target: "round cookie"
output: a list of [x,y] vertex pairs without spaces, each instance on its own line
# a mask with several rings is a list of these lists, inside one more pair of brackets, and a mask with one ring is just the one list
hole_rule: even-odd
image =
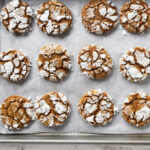
[[129,80],[133,82],[135,82],[140,81],[145,79],[150,72],[150,52],[144,48],[140,47],[137,47],[133,48],[126,52],[125,53],[122,57],[120,61],[120,71],[123,76],[124,77]]
[[96,89],[94,90],[88,91],[87,93],[83,95],[78,104],[78,110],[80,114],[86,121],[92,125],[105,125],[112,120],[112,118],[116,111],[117,110],[114,105],[112,101],[112,98],[105,92],[100,89]]
[[129,97],[125,99],[122,109],[122,115],[125,120],[130,124],[134,126],[141,127],[145,125],[150,122],[150,96],[149,96],[142,92],[136,92],[138,93],[134,93],[128,96]]
[[67,118],[69,117],[70,113],[70,103],[68,99],[61,93],[54,92],[50,92],[42,97],[38,100],[36,101],[35,106],[36,115],[39,121],[44,125],[48,127],[59,126],[57,125],[62,125]]
[[17,50],[7,50],[9,51],[2,52],[2,54],[0,56],[0,75],[4,78],[11,81],[16,82],[20,81],[26,78],[28,75],[31,67],[31,63],[27,56],[24,55],[21,51]]
[[105,0],[92,0],[86,4],[82,9],[81,15],[83,24],[86,29],[87,30],[92,33],[97,34],[102,34],[111,30],[117,24],[118,20],[117,8],[109,1]]
[[25,2],[18,0],[13,0],[10,2],[3,8],[0,17],[1,15],[1,21],[6,29],[10,32],[18,34],[24,33],[29,31],[31,22],[32,22],[34,12],[33,14],[33,12],[30,6]]
[[51,35],[56,35],[61,34],[68,31],[72,24],[72,16],[71,12],[63,3],[59,2],[56,0],[51,0],[53,1],[49,1],[45,2],[39,6],[36,12],[36,20],[37,24],[44,33]]
[[145,31],[148,27],[149,22],[148,15],[149,17],[149,12],[147,3],[141,0],[130,0],[132,1],[128,2],[122,6],[124,7],[121,8],[120,15],[120,22],[123,28],[127,30],[128,32],[135,33],[141,33]]
[[62,46],[57,44],[49,44],[41,48],[38,59],[38,62],[39,74],[46,79],[52,81],[57,81],[62,79],[66,77],[69,72],[71,68],[71,59],[66,49],[62,48]]
[[111,72],[113,65],[112,59],[111,58],[107,51],[103,48],[95,45],[91,45],[84,47],[80,52],[78,58],[78,62],[80,69],[82,72],[82,74],[84,74],[90,78],[93,79],[100,79],[105,77]]
[[4,100],[1,106],[0,115],[1,120],[5,127],[12,130],[17,130],[22,128],[28,126],[31,121],[31,120],[35,120],[35,116],[33,104],[32,105],[31,101],[21,96],[14,96],[16,95],[8,97],[6,100]]

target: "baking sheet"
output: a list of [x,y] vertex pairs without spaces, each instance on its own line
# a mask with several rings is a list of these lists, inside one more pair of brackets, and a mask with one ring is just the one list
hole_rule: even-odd
[[[48,92],[53,91],[61,92],[65,94],[71,102],[72,110],[70,118],[67,120],[63,126],[53,128],[49,128],[45,127],[36,120],[28,127],[20,131],[9,131],[3,127],[3,126],[0,122],[0,133],[38,133],[43,132],[58,133],[68,133],[73,135],[77,133],[93,133],[116,134],[150,133],[150,126],[147,126],[141,129],[133,127],[127,124],[122,118],[120,113],[114,117],[112,122],[104,127],[95,127],[91,126],[82,119],[79,114],[77,110],[78,102],[82,95],[89,90],[94,89],[100,88],[109,93],[110,96],[112,97],[115,104],[120,110],[122,104],[124,100],[130,93],[138,91],[144,91],[148,94],[150,94],[150,77],[143,81],[138,83],[131,83],[122,77],[118,70],[119,70],[119,60],[123,53],[130,48],[137,46],[142,46],[150,50],[150,31],[149,31],[142,35],[135,35],[127,34],[125,37],[122,33],[122,30],[119,25],[115,28],[112,32],[105,35],[95,35],[90,33],[86,31],[81,22],[80,12],[82,8],[87,1],[88,0],[60,0],[65,4],[71,9],[73,16],[73,25],[71,30],[67,33],[63,35],[59,36],[48,36],[40,31],[34,20],[32,31],[28,34],[24,36],[16,36],[10,33],[4,29],[4,27],[0,26],[0,50],[3,51],[10,49],[21,49],[24,53],[28,55],[32,62],[32,70],[28,78],[24,81],[18,84],[13,83],[0,78],[0,103],[9,96],[16,94],[21,95],[26,97],[31,96],[33,101],[35,101],[37,96],[41,96]],[[56,43],[60,44],[67,49],[70,53],[74,55],[72,59],[73,70],[68,77],[64,80],[56,83],[48,81],[42,78],[38,74],[38,70],[36,60],[41,47],[49,43]],[[103,80],[93,80],[89,79],[83,75],[81,75],[77,62],[78,53],[83,47],[90,44],[95,44],[103,46],[107,49],[110,54],[112,58],[114,63],[114,67],[112,73],[108,77]],[[32,6],[35,11],[36,7],[46,0],[24,0]],[[126,1],[124,0],[112,0],[119,10]],[[0,0],[0,7],[9,2],[11,0]]]

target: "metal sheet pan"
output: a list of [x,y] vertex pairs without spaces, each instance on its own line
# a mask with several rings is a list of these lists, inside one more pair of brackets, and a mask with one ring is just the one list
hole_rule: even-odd
[[[103,134],[97,133],[99,134],[93,133],[83,133],[75,134],[67,133],[69,134],[57,133],[47,133],[29,134],[25,134],[19,133],[21,134],[0,134],[0,142],[6,143],[10,142],[24,143],[94,143],[103,143],[124,144],[150,144],[150,134]],[[3,7],[5,0],[1,0],[0,3],[0,11],[2,7]],[[1,40],[1,35],[0,33],[0,42]],[[1,25],[0,23],[0,27],[1,29]],[[1,44],[0,47],[1,49]],[[41,1],[42,3],[42,0]]]
[[150,134],[139,134],[141,135],[130,134],[126,135],[122,134],[113,135],[115,134],[80,134],[76,135],[68,134],[49,134],[42,133],[38,134],[34,134],[8,135],[0,135],[0,143],[47,143],[70,144],[150,144]]

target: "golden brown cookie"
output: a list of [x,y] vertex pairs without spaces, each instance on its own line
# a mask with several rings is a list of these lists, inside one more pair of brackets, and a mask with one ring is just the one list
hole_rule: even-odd
[[145,79],[150,72],[150,52],[144,48],[140,47],[134,47],[136,48],[132,48],[123,55],[120,61],[120,71],[123,76],[124,77],[129,80],[133,82],[135,82],[140,81]]
[[38,59],[38,62],[39,74],[46,79],[52,81],[57,81],[62,79],[66,77],[69,72],[71,68],[71,59],[66,49],[64,49],[61,45],[55,44],[49,44],[41,48]]
[[16,82],[20,81],[26,78],[28,75],[31,67],[31,63],[27,56],[24,55],[21,51],[17,50],[7,50],[9,51],[2,52],[2,54],[0,56],[0,75],[4,78],[11,81]]
[[112,59],[111,58],[107,51],[103,48],[95,45],[91,45],[84,47],[80,52],[78,58],[78,62],[80,69],[82,72],[82,74],[84,74],[90,78],[93,79],[100,79],[105,77],[111,72],[113,65]]
[[97,89],[89,91],[87,93],[83,95],[78,104],[78,110],[80,114],[86,121],[92,125],[105,125],[112,120],[113,115],[115,114],[117,110],[112,101],[112,98],[105,92],[100,89]]
[[36,12],[36,20],[37,24],[44,33],[49,34],[55,35],[60,34],[61,34],[68,31],[72,24],[72,16],[71,12],[63,3],[59,2],[56,0],[53,0],[45,2],[39,6]]
[[42,97],[38,100],[36,102],[34,106],[35,106],[36,115],[39,121],[44,125],[48,127],[56,126],[61,125],[63,124],[65,120],[69,117],[70,111],[70,103],[68,99],[61,93],[54,92],[50,92]]
[[148,28],[149,20],[148,21],[149,12],[147,3],[142,0],[132,0],[123,5],[122,9],[121,7],[120,16],[120,22],[123,28],[127,30],[128,32],[135,33],[139,33],[143,32]]
[[0,115],[1,120],[5,127],[9,129],[16,130],[20,129],[24,127],[28,126],[31,121],[31,120],[35,120],[35,116],[33,104],[32,105],[31,101],[21,96],[14,96],[16,95],[8,97],[6,100],[4,100],[1,106]]
[[33,18],[33,14],[34,14],[30,6],[25,2],[18,0],[13,0],[10,2],[3,8],[0,17],[1,15],[1,21],[6,29],[10,32],[18,34],[24,33],[29,31],[31,22]]
[[105,0],[90,0],[82,9],[81,15],[82,19],[82,22],[86,29],[87,30],[92,33],[98,34],[102,34],[109,31],[117,24],[118,20],[117,8],[109,1]]
[[138,93],[134,93],[130,95],[129,95],[127,99],[125,99],[122,109],[122,115],[125,120],[130,124],[134,126],[141,127],[149,123],[150,121],[150,96],[149,96],[143,92],[136,92]]

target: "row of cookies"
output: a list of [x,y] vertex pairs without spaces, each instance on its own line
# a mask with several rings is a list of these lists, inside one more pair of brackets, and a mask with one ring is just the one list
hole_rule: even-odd
[[[105,0],[91,0],[83,7],[81,12],[82,22],[85,27],[89,32],[97,34],[102,34],[111,30],[118,22],[118,15],[116,6],[109,1]],[[72,14],[70,10],[62,3],[55,0],[45,2],[38,7],[36,11],[36,22],[39,27],[44,33],[49,34],[55,35],[64,33],[64,32],[68,31],[72,24]],[[25,2],[18,0],[13,0],[7,4],[2,10],[1,15],[1,21],[6,29],[11,32],[18,34],[28,32],[30,28],[30,25],[34,16],[34,13],[31,7]],[[139,33],[143,32],[148,28],[150,24],[149,17],[149,9],[147,3],[142,0],[132,0],[123,5],[120,12],[120,22],[123,28],[132,33]]]
[[[55,44],[49,44],[41,48],[37,61],[38,63],[39,74],[44,78],[51,81],[58,81],[65,78],[68,74],[72,67],[71,62],[71,58],[66,49],[64,49],[61,45]],[[79,52],[78,59],[78,64],[82,73],[83,74],[92,79],[100,79],[104,78],[109,75],[113,67],[113,62],[108,52],[102,47],[95,45],[90,45],[85,47]],[[125,52],[120,61],[120,71],[123,76],[124,77],[132,82],[135,82],[143,80],[150,74],[150,52],[144,48],[140,47],[132,48]],[[20,50],[8,50],[0,54],[0,75],[4,78],[11,81],[16,82],[20,81],[24,79],[28,76],[31,66],[31,62],[27,56],[23,54]]]
[[[4,100],[0,108],[0,118],[2,122],[7,129],[14,130],[18,130],[28,126],[32,120],[38,119],[43,126],[52,127],[62,125],[67,118],[69,117],[71,109],[70,103],[66,96],[61,93],[55,92],[51,92],[46,94],[33,103],[31,100],[21,96],[11,96]],[[105,125],[112,121],[113,116],[118,112],[118,109],[115,107],[111,97],[105,92],[100,89],[95,89],[90,91],[89,91],[82,96],[78,103],[78,110],[83,119],[87,122],[92,125]],[[150,96],[149,96],[142,92],[138,92],[130,95],[126,98],[122,107],[122,115],[125,120],[130,124],[137,127],[142,127],[150,122]]]
[[141,33],[145,31],[149,28],[150,24],[149,14],[150,14],[148,5],[145,1],[141,0],[132,0],[128,2],[125,3],[122,7],[119,14],[119,18],[118,20],[118,15],[116,6],[112,3],[110,1],[104,0],[92,0],[86,4],[83,8],[81,13],[82,21],[83,24],[87,30],[93,33],[98,34],[102,34],[111,30],[117,23],[118,21],[119,19],[121,24],[124,29],[131,33]]
[[[41,30],[45,33],[50,34],[60,34],[65,32],[68,31],[72,24],[72,15],[70,10],[62,3],[55,0],[50,1],[46,2],[45,2],[38,7],[35,14],[36,14],[36,20],[37,24]],[[4,26],[8,31],[13,33],[20,34],[28,32],[31,28],[31,24],[34,17],[34,12],[30,6],[29,5],[29,4],[23,1],[17,0],[12,0],[12,1],[7,4],[7,5],[3,7],[1,14],[1,21]]]

